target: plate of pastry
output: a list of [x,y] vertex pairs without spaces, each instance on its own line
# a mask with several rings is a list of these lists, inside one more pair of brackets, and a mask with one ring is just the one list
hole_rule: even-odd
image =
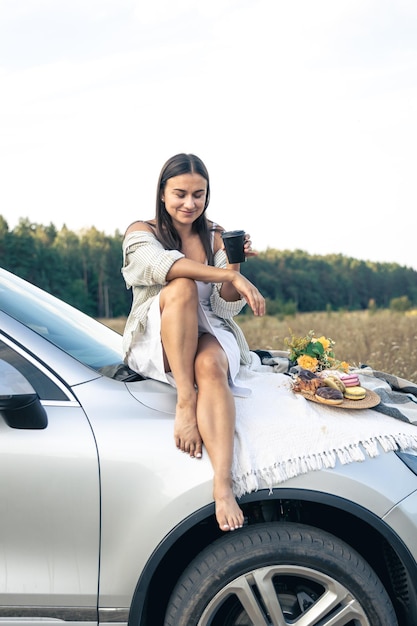
[[378,405],[381,400],[378,394],[371,390],[357,386],[349,389],[348,396],[346,394],[329,387],[319,387],[315,392],[300,390],[299,393],[308,400],[321,404],[332,406],[336,408],[355,409],[361,409],[372,408]]
[[378,394],[371,390],[365,388],[360,385],[359,377],[355,374],[349,374],[341,376],[337,376],[333,374],[328,374],[323,377],[305,370],[301,370],[295,380],[293,386],[294,392],[299,393],[304,396],[307,400],[340,408],[357,409],[373,408],[379,404],[381,400]]

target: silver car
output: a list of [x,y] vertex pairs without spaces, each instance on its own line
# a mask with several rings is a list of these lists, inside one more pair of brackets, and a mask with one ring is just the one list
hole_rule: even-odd
[[278,485],[272,492],[260,490],[240,498],[246,521],[241,530],[223,535],[217,528],[212,497],[212,471],[207,455],[200,462],[178,453],[173,442],[174,388],[151,380],[142,380],[122,364],[120,335],[10,273],[0,269],[0,626],[58,625],[161,626],[417,626],[417,457],[410,453],[385,453],[374,459],[305,474]]

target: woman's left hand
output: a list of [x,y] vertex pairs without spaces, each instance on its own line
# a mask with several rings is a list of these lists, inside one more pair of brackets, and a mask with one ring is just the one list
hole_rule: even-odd
[[244,252],[246,257],[249,257],[258,255],[257,251],[252,250],[252,244],[249,233],[245,233],[244,244]]

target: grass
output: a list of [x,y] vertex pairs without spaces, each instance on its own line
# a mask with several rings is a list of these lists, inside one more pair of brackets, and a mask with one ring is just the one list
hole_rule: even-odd
[[303,336],[311,329],[321,336],[331,337],[335,342],[335,354],[337,359],[346,360],[350,365],[358,367],[364,363],[376,370],[386,372],[411,381],[417,384],[417,311],[412,314],[398,313],[386,310],[374,312],[367,311],[347,312],[323,312],[298,314],[281,320],[267,316],[259,320],[251,316],[241,316],[238,320],[251,348],[276,349],[285,349],[284,339],[292,334]]
[[[348,361],[352,366],[368,365],[374,369],[395,375],[417,384],[417,311],[402,313],[384,310],[382,311],[330,312],[304,313],[286,317],[282,319],[272,316],[257,318],[250,314],[238,316],[236,320],[242,329],[251,349],[285,349],[285,339],[292,333],[303,336],[310,330],[314,330],[319,336],[331,337],[335,342],[335,358]],[[109,320],[100,320],[122,334],[125,322],[124,318]]]

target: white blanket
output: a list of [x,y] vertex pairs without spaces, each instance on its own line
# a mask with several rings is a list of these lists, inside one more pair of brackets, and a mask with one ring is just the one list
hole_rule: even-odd
[[[303,396],[292,393],[290,376],[273,372],[266,365],[253,369],[246,367],[241,368],[237,384],[252,389],[249,397],[236,397],[236,428],[234,461],[232,469],[235,496],[239,496],[263,488],[272,489],[273,485],[309,471],[334,467],[338,459],[343,464],[364,460],[366,456],[375,457],[381,452],[411,448],[417,450],[417,427],[371,409],[358,409],[350,410],[322,405],[306,400]],[[362,385],[366,387],[366,377],[360,377]]]

